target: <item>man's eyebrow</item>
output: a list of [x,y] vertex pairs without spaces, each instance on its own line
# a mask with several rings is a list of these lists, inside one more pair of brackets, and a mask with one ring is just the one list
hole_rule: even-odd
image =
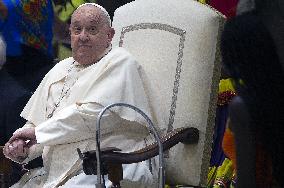
[[72,24],[70,25],[79,25],[79,21],[74,21],[70,23]]

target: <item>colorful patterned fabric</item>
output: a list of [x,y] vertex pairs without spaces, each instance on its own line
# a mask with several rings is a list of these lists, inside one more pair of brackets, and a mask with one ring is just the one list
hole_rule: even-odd
[[[61,21],[68,22],[68,20],[70,20],[72,14],[76,8],[80,6],[80,5],[84,3],[88,2],[90,1],[82,0],[71,0],[71,3],[67,2],[65,6],[60,5],[56,5],[54,8],[56,13]],[[95,2],[96,1],[92,0],[91,2]]]
[[223,187],[229,187],[233,186],[232,184],[234,167],[231,160],[228,157],[227,153],[224,153],[222,146],[223,139],[226,137],[225,130],[226,132],[226,127],[228,115],[228,104],[236,94],[231,79],[222,79],[219,83],[219,89],[217,105],[215,124],[215,130],[213,139],[213,143],[211,155],[210,166],[208,176],[208,187],[220,188]]
[[18,56],[22,55],[21,45],[25,45],[36,49],[41,51],[45,54],[52,56],[52,35],[53,13],[52,3],[51,0],[3,0],[0,4],[1,9],[5,10],[5,8],[9,11],[3,15],[1,11],[0,22],[0,30],[6,42],[7,46],[7,56]]
[[222,165],[217,168],[218,167],[212,167],[209,169],[208,180],[208,186],[206,187],[219,188],[226,188],[233,187],[235,183],[235,172],[232,163],[232,161],[227,158],[223,161]]
[[224,132],[225,132],[226,124],[227,119],[228,115],[227,105],[223,105],[221,106],[217,106],[216,113],[215,123],[213,140],[213,144],[211,153],[210,166],[220,166],[225,158],[225,155],[222,148],[222,143]]
[[226,128],[226,124],[228,115],[228,104],[231,100],[236,94],[232,83],[230,79],[221,79],[219,83],[219,89],[217,105],[216,113],[215,126],[216,124],[214,133],[212,150],[211,155],[210,166],[215,166],[217,167],[221,165],[226,156],[225,155],[222,148],[222,142],[224,134]]
[[225,132],[224,135],[222,145],[223,150],[226,155],[232,162],[234,169],[236,169],[236,153],[235,148],[236,150],[235,144],[234,135],[232,131],[231,131],[229,127],[230,121],[230,119],[228,119],[227,123],[227,127]]

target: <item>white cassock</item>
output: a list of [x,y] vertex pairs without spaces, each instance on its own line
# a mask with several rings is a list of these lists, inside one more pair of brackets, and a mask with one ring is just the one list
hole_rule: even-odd
[[[16,188],[50,188],[57,187],[68,188],[83,187],[81,188],[95,187],[96,179],[96,175],[88,176],[83,173],[82,168],[82,163],[75,149],[79,148],[83,151],[95,150],[95,136],[96,120],[99,112],[107,105],[118,102],[123,102],[137,106],[147,114],[150,115],[150,111],[141,76],[141,68],[130,54],[122,48],[117,48],[112,50],[98,62],[89,66],[85,67],[75,62],[73,58],[68,58],[60,62],[47,74],[26,106],[21,114],[28,122],[22,129],[26,127],[35,127],[35,131],[38,144],[30,148],[28,158],[23,162],[27,162],[37,157],[42,155],[43,159],[44,167],[33,170],[25,174],[19,182],[11,187]],[[116,147],[123,150],[123,152],[130,152],[144,147],[147,142],[151,140],[148,134],[145,122],[141,116],[133,110],[121,107],[115,107],[104,115],[101,122],[101,148],[108,147]],[[137,164],[123,165],[124,181],[121,183],[127,187],[154,187],[154,178],[149,169],[149,162],[145,161]],[[53,116],[49,119],[48,117],[54,110]],[[107,187],[110,187],[110,182],[106,181]]]

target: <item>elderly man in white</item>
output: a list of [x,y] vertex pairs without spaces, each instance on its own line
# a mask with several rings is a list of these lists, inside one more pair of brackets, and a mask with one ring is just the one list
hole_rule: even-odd
[[[96,180],[95,176],[86,176],[82,170],[82,162],[79,158],[75,148],[79,148],[83,151],[95,149],[95,127],[97,115],[106,105],[117,102],[129,103],[138,107],[149,115],[150,111],[141,76],[141,68],[130,54],[122,48],[111,49],[111,41],[115,32],[110,25],[110,18],[105,9],[95,4],[84,4],[77,9],[72,16],[70,28],[72,52],[72,56],[58,63],[45,77],[20,115],[28,121],[24,127],[16,131],[4,148],[4,153],[6,157],[19,163],[25,163],[41,155],[43,159],[44,167],[31,170],[27,173],[21,179],[13,188],[51,188],[56,187],[81,188],[94,187]],[[124,108],[117,108],[103,115],[101,135],[101,147],[113,146],[128,152],[145,146],[145,139],[148,134],[145,123],[138,113]],[[153,187],[153,177],[150,171],[148,161],[137,164],[125,165],[123,169],[127,187]],[[110,187],[111,183],[107,179],[106,186]],[[141,140],[137,137],[139,133]]]

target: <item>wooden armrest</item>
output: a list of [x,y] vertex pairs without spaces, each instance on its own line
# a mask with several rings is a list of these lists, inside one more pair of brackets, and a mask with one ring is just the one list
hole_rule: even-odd
[[[119,149],[115,148],[105,148],[101,150],[101,160],[103,168],[102,171],[103,175],[108,173],[108,169],[111,165],[118,164],[127,164],[136,163],[147,160],[159,154],[158,144],[155,142],[139,150],[133,152],[127,153],[121,153]],[[199,130],[195,128],[190,127],[188,128],[179,128],[172,131],[163,136],[161,140],[163,146],[163,150],[166,151],[180,142],[187,144],[194,144],[198,142],[199,138]],[[83,161],[83,170],[87,175],[96,174],[96,169],[97,167],[96,162],[97,162],[95,150],[90,151],[83,153],[81,153],[80,149],[77,149],[78,153],[80,157]]]

